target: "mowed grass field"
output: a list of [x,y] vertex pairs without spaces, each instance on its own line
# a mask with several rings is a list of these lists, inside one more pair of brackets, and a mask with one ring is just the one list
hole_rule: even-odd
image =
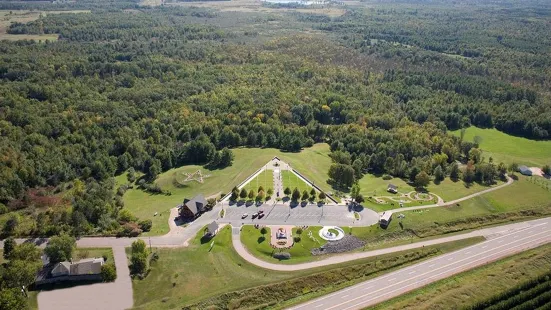
[[[495,163],[503,162],[507,164],[514,162],[523,165],[541,167],[546,164],[551,164],[551,141],[537,141],[519,137],[512,136],[499,131],[495,129],[482,129],[474,127],[470,127],[466,129],[464,141],[473,141],[475,136],[481,137],[482,141],[479,146],[483,151],[483,155],[487,160],[492,157]],[[450,132],[456,136],[460,136],[460,130]]]
[[266,193],[268,189],[274,189],[273,175],[273,171],[271,170],[265,170],[262,172],[243,187],[248,191],[252,190],[257,194],[260,186],[264,187],[264,192]]
[[[292,279],[315,274],[321,274],[318,281],[326,281],[320,285],[323,290],[305,291],[298,289],[301,297],[290,300],[289,304],[303,302],[322,294],[337,290],[392,270],[392,263],[398,261],[400,267],[428,258],[419,255],[418,251],[414,250],[395,253],[302,271],[288,272],[278,272],[260,268],[246,262],[236,253],[231,244],[231,226],[224,226],[213,239],[214,247],[209,251],[211,241],[201,243],[202,229],[186,248],[162,248],[154,249],[159,255],[159,260],[152,263],[150,272],[144,280],[132,279],[134,295],[134,308],[139,309],[173,309],[211,298],[226,300],[226,307],[230,306],[233,301],[221,294],[249,288],[262,289],[263,285],[273,283],[280,285],[303,285],[305,281],[299,280],[291,284]],[[435,248],[435,255],[453,251],[477,243],[480,239],[470,239],[424,248],[424,254]],[[331,277],[339,279],[339,283],[332,282]],[[361,272],[354,266],[368,264],[360,267]],[[282,293],[278,292],[277,298],[283,298]],[[270,295],[272,291],[268,290],[262,293]],[[262,304],[263,300],[259,298],[258,305]],[[387,265],[389,269],[379,269]]]
[[[359,181],[361,192],[365,198],[376,196],[389,196],[398,198],[401,194],[405,194],[416,190],[414,187],[403,180],[399,178],[394,178],[390,180],[384,180],[380,177],[370,174],[366,174]],[[431,182],[426,188],[428,192],[440,196],[445,202],[457,199],[482,191],[486,189],[504,184],[504,182],[498,180],[497,183],[489,187],[476,183],[468,185],[461,181],[455,182],[447,178],[438,184]],[[379,204],[371,200],[367,200],[363,205],[378,212],[399,208],[399,203],[394,201],[394,205],[388,204]],[[411,203],[404,203],[404,207],[419,206],[436,203],[434,201],[415,201]],[[393,194],[387,191],[388,184],[392,184],[398,187],[399,194]]]
[[[371,227],[352,227],[352,234],[356,236],[369,241],[368,248],[379,247],[387,243],[406,240],[413,242],[421,239],[407,232],[409,229],[429,235],[438,235],[449,231],[449,229],[460,231],[464,229],[472,229],[485,225],[484,221],[471,223],[475,226],[466,226],[467,224],[457,224],[457,226],[448,227],[447,223],[477,217],[496,215],[507,212],[514,212],[522,210],[546,209],[551,211],[551,191],[529,181],[527,177],[519,176],[519,180],[508,186],[464,201],[457,205],[446,207],[439,207],[412,211],[396,212],[394,218],[385,230],[376,225]],[[406,217],[401,220],[395,216],[403,213]],[[507,222],[506,218],[501,222]],[[401,221],[403,228],[399,225]]]
[[[171,209],[182,203],[185,198],[191,198],[199,193],[208,197],[213,196],[218,197],[222,194],[230,192],[233,187],[238,185],[260,168],[267,163],[275,156],[288,163],[325,190],[331,187],[326,183],[328,170],[331,163],[329,156],[329,144],[317,144],[298,153],[285,153],[276,149],[240,148],[232,150],[235,156],[233,165],[224,169],[208,170],[201,166],[193,165],[184,166],[167,171],[158,176],[156,182],[164,191],[170,191],[172,195],[156,194],[151,194],[135,188],[127,191],[123,197],[126,208],[141,219],[151,219],[153,223],[152,230],[144,234],[145,236],[166,234],[169,230],[168,219]],[[183,182],[186,173],[192,173],[200,170],[205,177],[203,184],[195,181]],[[120,176],[115,179],[120,185],[126,182],[126,176]],[[154,216],[157,211],[158,215]]]
[[467,308],[479,301],[485,300],[498,294],[514,288],[514,287],[549,271],[551,264],[551,245],[547,245],[515,255],[488,265],[448,278],[380,304],[370,309],[382,310],[393,309],[456,309]]
[[287,170],[283,170],[282,172],[281,170],[281,175],[283,187],[284,189],[288,187],[293,191],[296,188],[300,191],[301,195],[304,190],[306,190],[309,194],[312,188],[312,187],[306,183],[295,174],[292,172]]
[[[311,249],[318,248],[328,242],[319,237],[318,233],[322,226],[311,226],[304,230],[303,231],[300,242],[296,242],[290,249],[283,249],[280,251],[290,253],[292,257],[288,260],[279,260],[272,257],[273,253],[280,250],[271,247],[270,242],[270,228],[266,226],[268,233],[263,237],[259,230],[250,225],[244,225],[240,237],[241,241],[250,253],[258,258],[272,263],[291,264],[303,263],[308,261],[312,261],[327,258],[327,256],[315,256],[311,255]],[[298,236],[297,232],[297,227],[294,227],[292,231],[292,236]],[[313,238],[309,238],[308,234],[311,230]]]

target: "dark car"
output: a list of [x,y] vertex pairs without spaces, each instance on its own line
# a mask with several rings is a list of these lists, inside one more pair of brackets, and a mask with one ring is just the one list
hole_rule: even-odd
[[261,213],[258,215],[258,219],[260,219],[264,217],[264,215],[265,214]]
[[252,219],[256,219],[254,218],[258,217],[258,213],[254,213],[253,215],[252,213]]

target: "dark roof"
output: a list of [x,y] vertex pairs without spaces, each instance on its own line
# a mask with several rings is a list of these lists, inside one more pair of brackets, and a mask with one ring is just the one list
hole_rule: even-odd
[[388,188],[397,189],[397,186],[392,184],[388,184]]
[[531,175],[532,173],[531,169],[526,166],[523,165],[518,167],[520,173],[521,172],[523,174],[527,174]]
[[190,200],[184,199],[184,204],[193,214],[197,214],[198,212],[202,211],[207,202],[203,195],[199,194]]

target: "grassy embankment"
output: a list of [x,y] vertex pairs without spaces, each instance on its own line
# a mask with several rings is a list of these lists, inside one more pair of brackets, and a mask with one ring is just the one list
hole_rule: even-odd
[[[292,191],[296,188],[298,189],[301,194],[306,190],[309,194],[312,188],[312,187],[299,178],[299,177],[290,171],[288,170],[283,170],[282,172],[281,170],[281,175],[283,188],[289,187]],[[312,165],[314,165],[313,162]]]
[[[522,295],[534,290],[536,286],[529,285],[519,292],[518,287],[544,274],[551,272],[551,245],[547,245],[512,256],[482,267],[477,268],[437,282],[378,305],[372,309],[456,309],[467,308],[483,302],[490,304],[497,304],[513,298],[519,298],[518,302],[523,302],[530,300],[534,300],[537,296],[531,296],[526,300]],[[506,292],[508,296],[498,296]]]
[[263,304],[280,305],[285,299],[297,303],[333,291],[412,263],[418,262],[429,257],[458,249],[479,242],[479,238],[397,253],[309,270],[293,272],[279,272],[263,269],[247,263],[236,253],[231,244],[231,229],[227,225],[214,238],[214,248],[209,252],[210,241],[201,243],[201,233],[191,242],[189,247],[177,249],[161,248],[155,250],[159,253],[159,261],[153,262],[148,277],[143,280],[133,280],[134,298],[134,307],[141,309],[172,309],[204,301],[205,305],[214,305],[222,307],[259,307]]
[[[479,136],[481,139],[480,147],[483,151],[483,155],[487,160],[491,156],[495,163],[503,162],[507,164],[514,162],[523,165],[541,167],[546,164],[551,164],[551,141],[537,141],[519,137],[512,136],[494,129],[482,129],[474,127],[470,127],[466,129],[464,141],[473,141],[475,136]],[[460,130],[450,132],[455,135],[460,136]]]
[[[224,169],[210,170],[206,169],[201,166],[191,165],[172,169],[159,175],[156,182],[163,190],[170,191],[172,195],[153,195],[135,188],[127,191],[124,196],[125,209],[126,208],[141,219],[150,219],[154,222],[152,230],[144,235],[160,235],[165,234],[169,231],[168,220],[170,209],[175,207],[186,198],[190,198],[200,193],[206,196],[218,196],[222,193],[228,192],[268,162],[275,156],[288,163],[324,189],[328,190],[330,186],[325,182],[328,178],[327,174],[331,161],[329,157],[329,146],[325,144],[317,144],[298,153],[285,153],[275,149],[261,149],[239,148],[233,150],[235,157],[233,165]],[[192,173],[200,169],[203,175],[209,175],[202,184],[195,181],[182,182],[185,178],[184,173]],[[116,178],[118,183],[122,184],[127,181],[124,175]],[[155,212],[159,212],[157,216],[153,216]]]
[[255,194],[256,195],[260,186],[264,187],[264,192],[266,193],[268,189],[274,189],[273,176],[273,171],[271,170],[266,170],[262,172],[248,183],[244,188],[248,192],[252,189]]

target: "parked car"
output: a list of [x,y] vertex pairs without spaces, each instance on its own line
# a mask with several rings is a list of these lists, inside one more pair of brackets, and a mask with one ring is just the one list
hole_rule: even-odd
[[259,215],[265,213],[263,212],[265,211],[262,210],[258,211],[258,213]]
[[245,213],[242,215],[242,219],[244,219],[248,217],[248,213]]
[[258,217],[258,213],[254,213],[253,215],[252,213],[252,219],[256,219],[254,218]]
[[261,213],[258,215],[258,219],[260,219],[264,217],[264,213]]

